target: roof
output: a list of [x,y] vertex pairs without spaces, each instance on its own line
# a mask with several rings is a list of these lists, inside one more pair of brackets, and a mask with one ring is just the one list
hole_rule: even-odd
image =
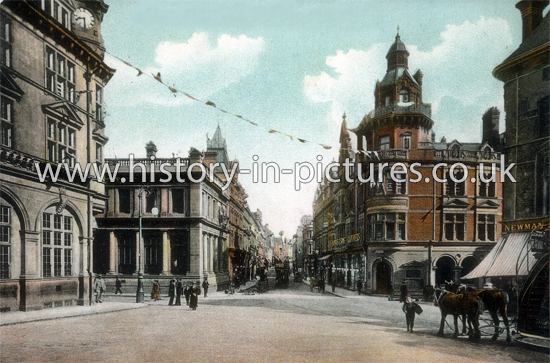
[[387,72],[380,84],[380,88],[387,85],[394,84],[405,74],[416,84],[418,84],[416,80],[409,73],[406,67],[397,67],[395,68],[387,71]]
[[550,42],[550,11],[543,19],[539,25],[525,41],[523,41],[517,49],[500,64],[494,69],[493,73],[496,77],[497,71],[500,72],[503,66],[515,59],[520,57]]
[[400,40],[400,38],[399,34],[397,34],[394,42],[388,51],[388,55],[395,52],[406,52],[407,54],[409,53],[406,48],[404,43]]
[[527,245],[530,239],[531,232],[525,232],[523,233],[512,233],[501,238],[501,239],[475,269],[462,278],[465,279],[472,279],[482,277],[492,277],[517,276],[527,276],[529,272],[529,264],[525,261],[535,261],[534,254],[528,251]]

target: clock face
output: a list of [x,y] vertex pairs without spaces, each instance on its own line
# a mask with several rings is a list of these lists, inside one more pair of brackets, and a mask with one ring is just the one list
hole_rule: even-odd
[[93,15],[92,14],[89,10],[82,8],[78,8],[80,9],[75,10],[73,14],[73,23],[78,27],[82,29],[87,29],[91,28],[94,24],[95,20]]

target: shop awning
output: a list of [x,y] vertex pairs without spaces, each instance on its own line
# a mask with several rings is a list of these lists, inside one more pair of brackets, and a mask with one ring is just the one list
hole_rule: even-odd
[[[461,279],[470,279],[482,277],[493,277],[516,276],[516,271],[518,276],[526,276],[528,273],[529,265],[528,261],[534,261],[533,253],[529,251],[527,244],[532,233],[512,233],[503,237],[491,251],[481,262],[477,267]],[[528,252],[531,255],[527,256]]]

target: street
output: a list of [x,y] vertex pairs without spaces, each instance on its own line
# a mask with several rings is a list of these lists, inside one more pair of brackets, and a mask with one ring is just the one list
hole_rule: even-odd
[[[549,362],[549,355],[530,350],[515,343],[506,343],[503,335],[494,343],[489,336],[483,336],[480,343],[472,343],[465,338],[451,339],[452,330],[447,325],[445,338],[436,336],[440,317],[438,308],[428,303],[421,303],[424,312],[416,318],[415,333],[407,333],[401,303],[379,296],[333,295],[327,285],[327,293],[310,292],[309,285],[292,281],[288,289],[275,289],[271,280],[270,291],[263,293],[237,293],[231,296],[218,291],[205,298],[200,297],[198,309],[194,311],[185,306],[168,306],[168,298],[154,303],[147,297],[143,308],[93,315],[9,325],[0,327],[1,349],[0,358],[1,362],[171,362],[178,361],[203,362],[401,362]],[[103,305],[125,300],[130,303],[134,297],[108,295]]]

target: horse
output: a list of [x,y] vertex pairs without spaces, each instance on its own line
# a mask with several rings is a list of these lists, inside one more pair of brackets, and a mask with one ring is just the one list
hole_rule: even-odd
[[473,334],[469,337],[474,340],[479,340],[481,336],[479,329],[478,317],[480,309],[479,303],[475,296],[471,293],[459,294],[455,294],[443,289],[435,289],[434,304],[440,308],[441,314],[441,321],[438,336],[444,336],[444,327],[446,316],[450,314],[454,316],[454,321],[455,331],[453,337],[457,337],[459,335],[458,330],[458,316],[463,315],[467,316],[473,326]]
[[[446,282],[446,289],[455,293],[470,293],[479,298],[484,306],[489,312],[495,327],[494,333],[491,339],[494,340],[498,339],[500,332],[499,324],[500,324],[498,313],[501,315],[507,332],[506,342],[511,342],[511,338],[508,318],[507,315],[507,306],[509,302],[509,298],[507,293],[501,290],[495,289],[487,289],[479,290],[463,285],[459,285],[453,282]],[[466,324],[465,319],[463,324]]]

